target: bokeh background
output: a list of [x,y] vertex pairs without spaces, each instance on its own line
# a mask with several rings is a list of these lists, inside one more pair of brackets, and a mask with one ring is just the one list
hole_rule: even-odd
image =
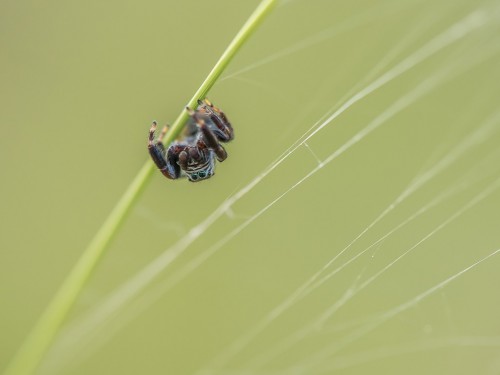
[[[236,140],[227,146],[229,158],[217,167],[217,176],[200,184],[167,180],[156,172],[87,286],[37,374],[500,374],[499,274],[500,176],[500,3],[495,0],[361,0],[357,1],[291,0],[281,2],[240,52],[208,96],[225,111],[235,127]],[[151,120],[172,123],[259,1],[5,1],[0,2],[0,151],[1,155],[0,372],[7,364],[122,193],[147,159],[146,140]],[[231,198],[265,172],[266,176],[241,198]],[[292,146],[291,153],[278,164],[279,157]]]

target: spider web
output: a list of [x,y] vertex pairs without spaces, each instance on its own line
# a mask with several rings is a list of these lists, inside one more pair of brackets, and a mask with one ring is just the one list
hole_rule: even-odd
[[[436,150],[427,163],[393,199],[361,230],[354,234],[346,245],[335,249],[321,267],[246,330],[241,333],[199,370],[197,374],[326,373],[340,369],[347,369],[387,358],[450,347],[499,347],[499,337],[461,334],[411,340],[403,345],[378,346],[343,354],[343,350],[367,337],[372,332],[445,290],[451,284],[470,276],[492,261],[499,251],[498,245],[485,249],[465,266],[456,266],[453,273],[440,273],[432,284],[417,291],[405,292],[403,302],[353,321],[340,317],[341,326],[334,318],[350,303],[363,299],[364,292],[391,271],[399,269],[404,261],[452,225],[498,193],[500,186],[498,148],[490,145],[500,127],[500,111],[492,112],[444,150]],[[407,46],[422,40],[422,26],[438,20],[434,13],[416,20],[415,26],[391,48],[339,102],[323,113],[317,121],[259,174],[215,208],[205,219],[193,227],[177,241],[88,312],[68,326],[61,335],[44,367],[45,372],[55,373],[90,357],[126,326],[181,282],[192,275],[212,257],[270,211],[275,210],[286,199],[292,199],[303,184],[316,184],[315,178],[349,151],[356,152],[356,147],[401,114],[417,106],[419,102],[498,55],[500,47],[497,39],[484,37],[497,31],[500,9],[492,3],[485,2],[480,6],[420,43],[419,47],[401,57]],[[326,147],[327,153],[315,143],[340,117],[361,105],[364,101],[430,61],[445,49],[456,48],[413,86],[404,89],[359,129],[355,130],[339,145]],[[254,350],[259,338],[274,326],[286,321],[285,317],[315,295],[318,291],[331,285],[336,275],[364,259],[363,265],[335,298],[331,298],[306,321],[300,321],[265,350]],[[334,27],[329,28],[225,76],[228,82],[294,54],[300,53],[373,20],[372,9],[368,7],[365,12]],[[266,201],[261,201],[254,213],[242,217],[237,206],[258,189],[271,183],[270,179],[289,163],[295,163],[299,153],[301,158],[310,157],[309,167],[304,174],[295,173],[283,189]],[[378,267],[373,263],[385,243],[413,226],[440,206],[449,206],[446,214],[404,246],[397,246],[398,252],[382,260]],[[220,221],[229,218],[237,225],[180,267],[173,266],[176,260]],[[442,183],[440,179],[445,172],[459,169],[459,175],[429,196],[420,200],[417,209],[407,212],[394,225],[387,219],[418,194]],[[481,149],[488,151],[469,166],[464,160]],[[275,364],[288,353],[298,353],[296,362],[287,360],[286,365]],[[320,347],[310,351],[302,349],[314,339]],[[375,13],[396,12],[390,3]],[[246,350],[250,350],[247,360],[234,363]],[[500,367],[498,363],[491,362],[492,371]],[[375,229],[389,221],[386,228]],[[366,238],[375,231],[375,238]],[[292,1],[283,6],[294,6]]]

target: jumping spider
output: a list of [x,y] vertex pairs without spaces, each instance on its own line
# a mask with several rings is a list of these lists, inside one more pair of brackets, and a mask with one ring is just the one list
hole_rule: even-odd
[[168,129],[167,125],[163,128],[158,138],[155,141],[156,120],[152,125],[149,132],[148,149],[153,160],[164,176],[170,179],[176,179],[180,177],[187,177],[190,181],[195,182],[210,178],[214,174],[215,158],[220,162],[224,161],[227,157],[227,152],[219,142],[229,142],[235,137],[232,126],[223,112],[206,98],[204,101],[198,100],[198,106],[195,111],[188,107],[186,109],[191,117],[187,127],[187,135],[183,140],[171,142],[166,151],[162,141]]

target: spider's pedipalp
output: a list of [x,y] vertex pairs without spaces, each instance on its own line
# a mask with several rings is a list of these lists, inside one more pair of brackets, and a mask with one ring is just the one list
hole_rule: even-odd
[[188,169],[187,168],[188,162],[188,154],[185,150],[179,153],[179,160],[178,162],[180,167],[184,170]]

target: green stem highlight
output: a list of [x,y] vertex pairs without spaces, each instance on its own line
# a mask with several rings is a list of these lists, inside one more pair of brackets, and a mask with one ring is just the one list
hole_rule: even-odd
[[[153,163],[149,159],[143,166],[94,237],[39,319],[16,355],[12,360],[3,375],[26,375],[33,374],[50,346],[71,309],[121,225],[125,220],[132,207],[139,197],[155,168]],[[277,0],[263,0],[249,18],[226,49],[212,70],[186,106],[196,108],[198,99],[203,99],[238,51],[276,4]],[[164,143],[169,144],[179,136],[188,119],[188,113],[183,109],[165,136]]]

